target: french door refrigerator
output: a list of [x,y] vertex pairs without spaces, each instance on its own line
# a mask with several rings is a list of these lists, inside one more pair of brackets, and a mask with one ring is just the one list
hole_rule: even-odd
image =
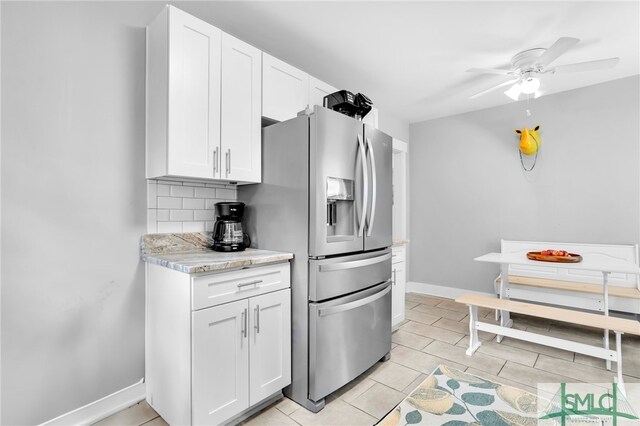
[[284,390],[286,395],[311,411],[317,412],[324,407],[324,398],[362,373],[382,358],[387,359],[391,348],[391,280],[392,142],[389,136],[355,119],[317,105],[309,114],[263,128],[263,147],[262,184],[245,186],[238,188],[238,198],[246,204],[244,223],[256,247],[293,252],[292,275],[292,384]]

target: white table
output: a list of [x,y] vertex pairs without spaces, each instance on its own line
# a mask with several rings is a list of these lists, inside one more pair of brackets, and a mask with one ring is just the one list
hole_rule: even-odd
[[[562,268],[576,270],[581,270],[598,271],[602,273],[603,279],[603,287],[604,315],[609,316],[608,295],[608,282],[609,274],[614,273],[640,274],[640,267],[634,263],[623,261],[592,261],[585,259],[578,263],[544,262],[529,260],[525,254],[501,253],[489,253],[474,259],[476,261],[490,263],[499,264],[501,268],[500,298],[505,299],[505,290],[508,284],[509,272],[508,274],[509,265],[550,266],[557,268]],[[509,312],[501,311],[500,320],[501,326],[507,327],[511,327],[512,322],[509,316]],[[609,331],[605,329],[604,338],[604,348],[609,350]],[[611,362],[607,359],[607,369],[611,369]],[[503,336],[497,336],[497,341],[501,342]]]

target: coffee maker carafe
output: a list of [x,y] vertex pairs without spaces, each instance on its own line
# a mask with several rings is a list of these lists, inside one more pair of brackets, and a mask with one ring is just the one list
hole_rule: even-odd
[[243,231],[241,220],[244,212],[245,203],[239,202],[220,202],[215,204],[215,210],[217,219],[214,226],[213,239],[213,250],[225,252],[242,251],[251,243],[246,241],[249,237]]

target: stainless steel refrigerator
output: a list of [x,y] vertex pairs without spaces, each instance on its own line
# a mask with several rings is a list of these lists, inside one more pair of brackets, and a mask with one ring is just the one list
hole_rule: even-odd
[[263,145],[262,184],[243,186],[238,189],[238,198],[246,204],[244,223],[252,239],[254,247],[293,252],[295,256],[292,262],[292,383],[285,391],[286,395],[311,411],[317,412],[324,407],[324,398],[365,371],[380,359],[387,359],[391,348],[391,311],[392,141],[389,136],[355,119],[317,105],[311,113],[263,128]]

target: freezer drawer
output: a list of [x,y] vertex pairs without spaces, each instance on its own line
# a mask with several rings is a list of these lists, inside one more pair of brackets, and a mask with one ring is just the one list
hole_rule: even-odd
[[373,365],[391,351],[391,283],[387,281],[375,287],[347,296],[326,302],[309,304],[309,400],[318,401],[349,382]]
[[391,275],[391,251],[388,249],[375,252],[317,260],[309,260],[309,300],[314,302],[321,301],[362,290],[390,279]]

